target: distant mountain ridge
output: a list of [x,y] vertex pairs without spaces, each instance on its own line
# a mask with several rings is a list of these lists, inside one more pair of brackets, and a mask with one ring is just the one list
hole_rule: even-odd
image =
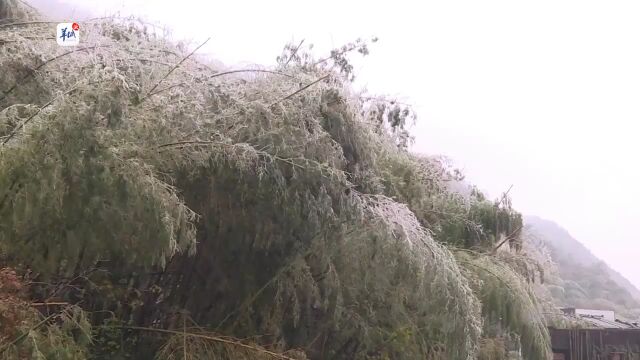
[[533,229],[535,234],[543,237],[541,240],[545,241],[548,245],[572,258],[577,262],[583,265],[591,265],[600,261],[589,249],[577,240],[572,237],[568,231],[552,221],[535,216],[525,216],[525,225],[529,226]]
[[569,306],[614,307],[628,316],[637,316],[640,312],[640,291],[628,280],[597,257],[585,246],[570,235],[568,231],[552,221],[535,216],[525,216],[525,223],[532,235],[547,246],[553,261],[557,264],[559,278],[556,284],[550,285],[551,291],[559,306]]

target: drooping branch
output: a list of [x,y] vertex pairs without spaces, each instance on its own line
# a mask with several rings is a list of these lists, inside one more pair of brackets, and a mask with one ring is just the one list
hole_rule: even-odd
[[43,63],[32,69],[30,69],[29,73],[22,78],[7,90],[2,93],[4,94],[0,97],[0,101],[4,100],[10,93],[14,90],[24,81],[34,76],[37,71],[46,65],[59,59],[67,55],[78,52],[100,48],[110,47],[110,45],[96,45],[94,46],[90,46],[72,50],[56,56],[49,59],[43,62]]
[[56,96],[40,108],[33,114],[18,125],[6,136],[2,142],[3,146],[13,138],[18,132],[20,130],[28,123],[38,115],[42,111],[49,106],[52,105],[55,100],[60,97],[65,96],[77,90],[77,87],[74,87],[61,94]]

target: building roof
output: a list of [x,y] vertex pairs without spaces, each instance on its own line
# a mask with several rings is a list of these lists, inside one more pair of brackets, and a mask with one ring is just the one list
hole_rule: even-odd
[[566,315],[579,320],[595,328],[604,329],[640,329],[640,325],[638,322],[628,321],[624,319],[617,318],[613,310],[587,309],[580,309],[572,307],[562,308],[561,309]]
[[628,322],[620,319],[616,319],[613,321],[605,319],[603,316],[593,315],[579,315],[578,318],[598,328],[613,329],[640,329],[640,325],[636,322]]

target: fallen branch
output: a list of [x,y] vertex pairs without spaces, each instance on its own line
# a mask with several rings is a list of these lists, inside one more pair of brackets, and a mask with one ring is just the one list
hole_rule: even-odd
[[67,302],[38,302],[34,303],[30,303],[30,306],[38,307],[41,306],[60,306],[71,305]]
[[181,141],[172,143],[168,143],[157,146],[157,149],[174,146],[187,145],[193,144],[194,145],[209,145],[213,144],[220,145],[234,145],[232,144],[227,144],[222,142],[216,141],[208,141],[192,140],[190,141]]
[[146,96],[145,96],[141,99],[139,104],[143,103],[146,99],[153,95],[154,90],[174,71],[185,61],[189,58],[198,50],[207,43],[210,39],[211,38],[207,38],[204,42],[197,47],[190,53],[186,56],[184,57],[169,70],[149,91]]
[[238,340],[207,334],[203,334],[172,330],[156,328],[122,325],[124,326],[99,326],[102,328],[111,328],[118,327],[126,329],[135,330],[155,332],[203,339],[235,346],[257,352],[263,353],[278,359],[287,360],[297,360],[297,359],[265,349],[255,345],[246,344]]
[[278,100],[269,106],[272,107],[282,102],[291,98],[299,93],[316,84],[330,77],[331,74],[328,74],[300,88],[294,92]]
[[185,81],[180,83],[168,86],[162,89],[156,91],[147,95],[148,96],[153,96],[159,93],[169,90],[173,88],[182,86],[186,85]]
[[17,26],[29,25],[42,24],[56,24],[60,22],[48,21],[25,21],[23,22],[19,22],[3,24],[0,25],[0,29],[8,27]]
[[501,246],[508,241],[514,239],[513,236],[519,232],[522,228],[522,226],[519,226],[518,228],[511,233],[504,239],[492,250],[491,254],[496,254],[496,253]]

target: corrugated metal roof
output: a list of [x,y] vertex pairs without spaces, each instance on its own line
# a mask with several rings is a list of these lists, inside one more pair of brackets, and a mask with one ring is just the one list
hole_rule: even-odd
[[622,329],[640,329],[640,324],[636,323],[629,322],[618,319],[612,321],[605,319],[601,316],[591,315],[579,315],[578,317],[582,320],[591,324],[598,328],[613,329],[611,328]]

